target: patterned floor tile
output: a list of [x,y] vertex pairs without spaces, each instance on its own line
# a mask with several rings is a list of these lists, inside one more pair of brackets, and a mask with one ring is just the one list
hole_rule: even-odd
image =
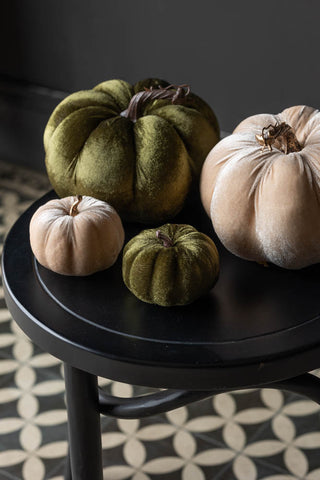
[[[101,417],[102,432],[104,475],[109,480],[320,480],[320,407],[313,402],[297,395],[268,389],[253,389],[219,395],[165,414],[142,420],[119,420]],[[67,449],[67,422],[64,397],[64,386],[61,362],[32,344],[11,318],[3,300],[3,291],[0,285],[0,480],[63,480],[64,460]],[[31,202],[38,198],[50,188],[46,176],[0,162],[0,249],[2,247],[5,234],[15,220]],[[129,397],[146,393],[153,390],[101,379],[99,383],[108,392],[118,396]]]

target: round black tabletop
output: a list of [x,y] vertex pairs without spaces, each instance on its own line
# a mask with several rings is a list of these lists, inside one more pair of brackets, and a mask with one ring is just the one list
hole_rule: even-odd
[[[129,383],[155,387],[200,390],[249,387],[292,377],[320,366],[320,264],[297,271],[284,270],[273,266],[266,267],[240,259],[226,251],[215,235],[211,224],[200,203],[199,196],[190,197],[183,211],[174,219],[174,223],[189,223],[213,238],[219,251],[221,263],[220,277],[216,285],[209,293],[190,305],[179,307],[162,307],[141,302],[126,288],[122,280],[120,255],[115,265],[109,269],[87,277],[71,277],[58,275],[39,265],[32,255],[29,239],[29,223],[32,215],[39,206],[56,196],[53,190],[36,202],[21,216],[8,234],[3,250],[2,265],[5,295],[8,307],[16,321],[31,339],[45,350],[73,366],[94,374]],[[146,227],[138,224],[124,224],[127,241]]]

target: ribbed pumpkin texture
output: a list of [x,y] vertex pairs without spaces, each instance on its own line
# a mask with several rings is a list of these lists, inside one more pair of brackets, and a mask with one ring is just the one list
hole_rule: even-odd
[[122,248],[124,241],[124,232],[121,220],[116,211],[111,206],[104,202],[84,195],[81,200],[76,197],[70,197],[52,200],[41,206],[32,217],[30,224],[30,241],[33,252],[40,264],[56,273],[75,276],[85,276],[110,267],[114,264]]
[[145,302],[165,306],[184,305],[190,303],[211,289],[217,281],[219,270],[219,256],[214,242],[207,236],[189,225],[167,224],[161,227],[145,230],[130,240],[124,248],[122,269],[124,282],[129,289],[136,297]]
[[222,243],[233,253],[246,259],[261,262],[270,262],[287,269],[298,269],[320,262],[320,114],[318,110],[305,106],[297,106],[286,109],[278,115],[264,114],[252,116],[243,121],[230,136],[220,141],[209,154],[203,166],[200,186],[202,202]]
[[198,179],[204,159],[219,138],[219,127],[213,111],[202,99],[183,88],[169,87],[159,99],[160,87],[166,88],[170,84],[158,79],[148,79],[132,85],[122,80],[111,80],[103,82],[92,89],[73,93],[62,101],[52,113],[44,132],[44,143],[46,154],[46,167],[51,184],[60,197],[79,194],[92,196],[110,203],[123,219],[145,223],[164,221],[178,213],[182,206],[194,180]]

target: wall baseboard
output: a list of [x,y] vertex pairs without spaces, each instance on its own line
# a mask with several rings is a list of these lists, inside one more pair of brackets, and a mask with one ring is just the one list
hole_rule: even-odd
[[43,140],[43,132],[50,115],[55,107],[68,93],[54,90],[40,86],[5,77],[0,77],[0,159],[40,171],[45,171]]

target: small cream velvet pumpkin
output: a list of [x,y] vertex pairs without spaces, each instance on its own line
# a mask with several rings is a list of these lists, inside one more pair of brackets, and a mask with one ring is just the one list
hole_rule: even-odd
[[114,264],[122,248],[124,241],[124,232],[121,220],[115,209],[105,202],[88,196],[72,196],[64,198],[51,200],[39,208],[32,217],[30,224],[30,241],[32,250],[39,263],[45,267],[59,274],[77,276],[85,276],[106,269]]
[[200,188],[203,206],[211,218],[215,231],[225,247],[235,254],[243,258],[259,262],[271,262],[281,267],[292,269],[298,269],[320,262],[320,114],[318,110],[305,106],[294,106],[277,115],[266,114],[254,115],[241,122],[231,135],[218,143],[207,156],[201,173]]

